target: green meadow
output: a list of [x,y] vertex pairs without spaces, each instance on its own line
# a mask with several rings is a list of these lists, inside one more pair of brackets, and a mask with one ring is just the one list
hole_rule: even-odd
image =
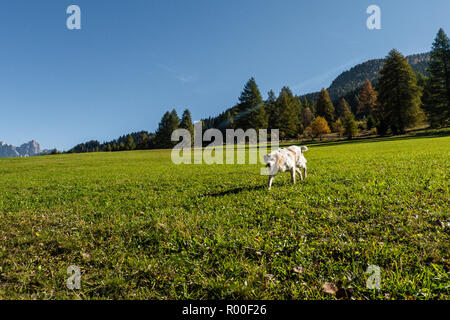
[[[326,299],[449,299],[450,283],[449,268],[450,226],[449,203],[450,136],[401,138],[318,144],[312,144],[305,155],[308,160],[308,178],[292,185],[289,173],[278,174],[271,190],[267,190],[267,177],[260,174],[261,165],[176,165],[171,162],[170,150],[158,150],[106,153],[68,154],[27,158],[0,159],[0,299]],[[72,264],[81,269],[81,290],[70,290],[66,287],[67,269]],[[366,283],[370,274],[365,272],[370,264],[380,267],[380,289],[368,289]],[[327,282],[334,283],[339,290],[334,294],[324,292],[323,285]]]

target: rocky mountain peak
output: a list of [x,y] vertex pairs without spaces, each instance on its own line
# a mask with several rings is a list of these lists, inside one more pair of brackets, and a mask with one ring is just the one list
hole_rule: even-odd
[[11,157],[24,157],[40,155],[42,152],[40,148],[40,146],[38,142],[34,140],[33,140],[23,144],[20,147],[16,147],[12,145],[8,144],[4,142],[0,142],[0,158]]

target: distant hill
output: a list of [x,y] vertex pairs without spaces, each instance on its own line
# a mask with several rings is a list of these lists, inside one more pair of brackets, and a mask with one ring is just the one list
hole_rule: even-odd
[[34,140],[33,140],[29,142],[21,145],[20,147],[16,147],[12,145],[8,144],[4,142],[0,142],[0,158],[11,157],[24,157],[40,155],[42,152],[40,148],[40,146],[38,142]]
[[[382,68],[385,59],[373,59],[357,65],[346,71],[341,73],[331,84],[327,89],[332,100],[334,102],[361,87],[366,79],[368,79],[373,82],[379,78],[379,73]],[[427,74],[426,70],[430,57],[430,53],[413,54],[406,57],[413,70],[417,73]],[[302,96],[303,99],[305,97],[309,100],[317,100],[319,92],[314,92]]]

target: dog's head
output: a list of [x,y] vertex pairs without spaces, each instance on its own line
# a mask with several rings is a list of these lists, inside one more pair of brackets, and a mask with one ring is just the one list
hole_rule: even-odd
[[301,146],[300,149],[301,147],[301,151],[302,153],[308,151],[308,147],[306,146]]
[[264,157],[264,162],[266,163],[266,167],[268,167],[271,171],[274,168],[276,163],[277,163],[277,159],[275,154],[266,154]]

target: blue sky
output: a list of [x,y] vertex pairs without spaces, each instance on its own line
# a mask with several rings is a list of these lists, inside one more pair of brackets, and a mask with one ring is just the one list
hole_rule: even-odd
[[[216,115],[236,103],[243,86],[250,77],[254,76],[264,97],[271,88],[277,93],[286,84],[298,95],[328,87],[339,73],[365,60],[383,57],[394,47],[406,55],[428,51],[440,26],[450,35],[450,0],[369,0],[314,1],[286,0],[127,0],[108,1],[104,0],[47,0],[43,1],[5,0],[0,2],[0,109],[1,113],[0,140],[17,145],[36,138],[43,148],[68,149],[78,143],[93,139],[102,142],[130,132],[142,130],[154,131],[165,110],[175,108],[180,115],[185,107],[190,108],[195,119]],[[73,3],[81,7],[82,13],[82,30],[66,29],[66,8]],[[366,7],[374,3],[381,7],[382,30],[366,29]]]

